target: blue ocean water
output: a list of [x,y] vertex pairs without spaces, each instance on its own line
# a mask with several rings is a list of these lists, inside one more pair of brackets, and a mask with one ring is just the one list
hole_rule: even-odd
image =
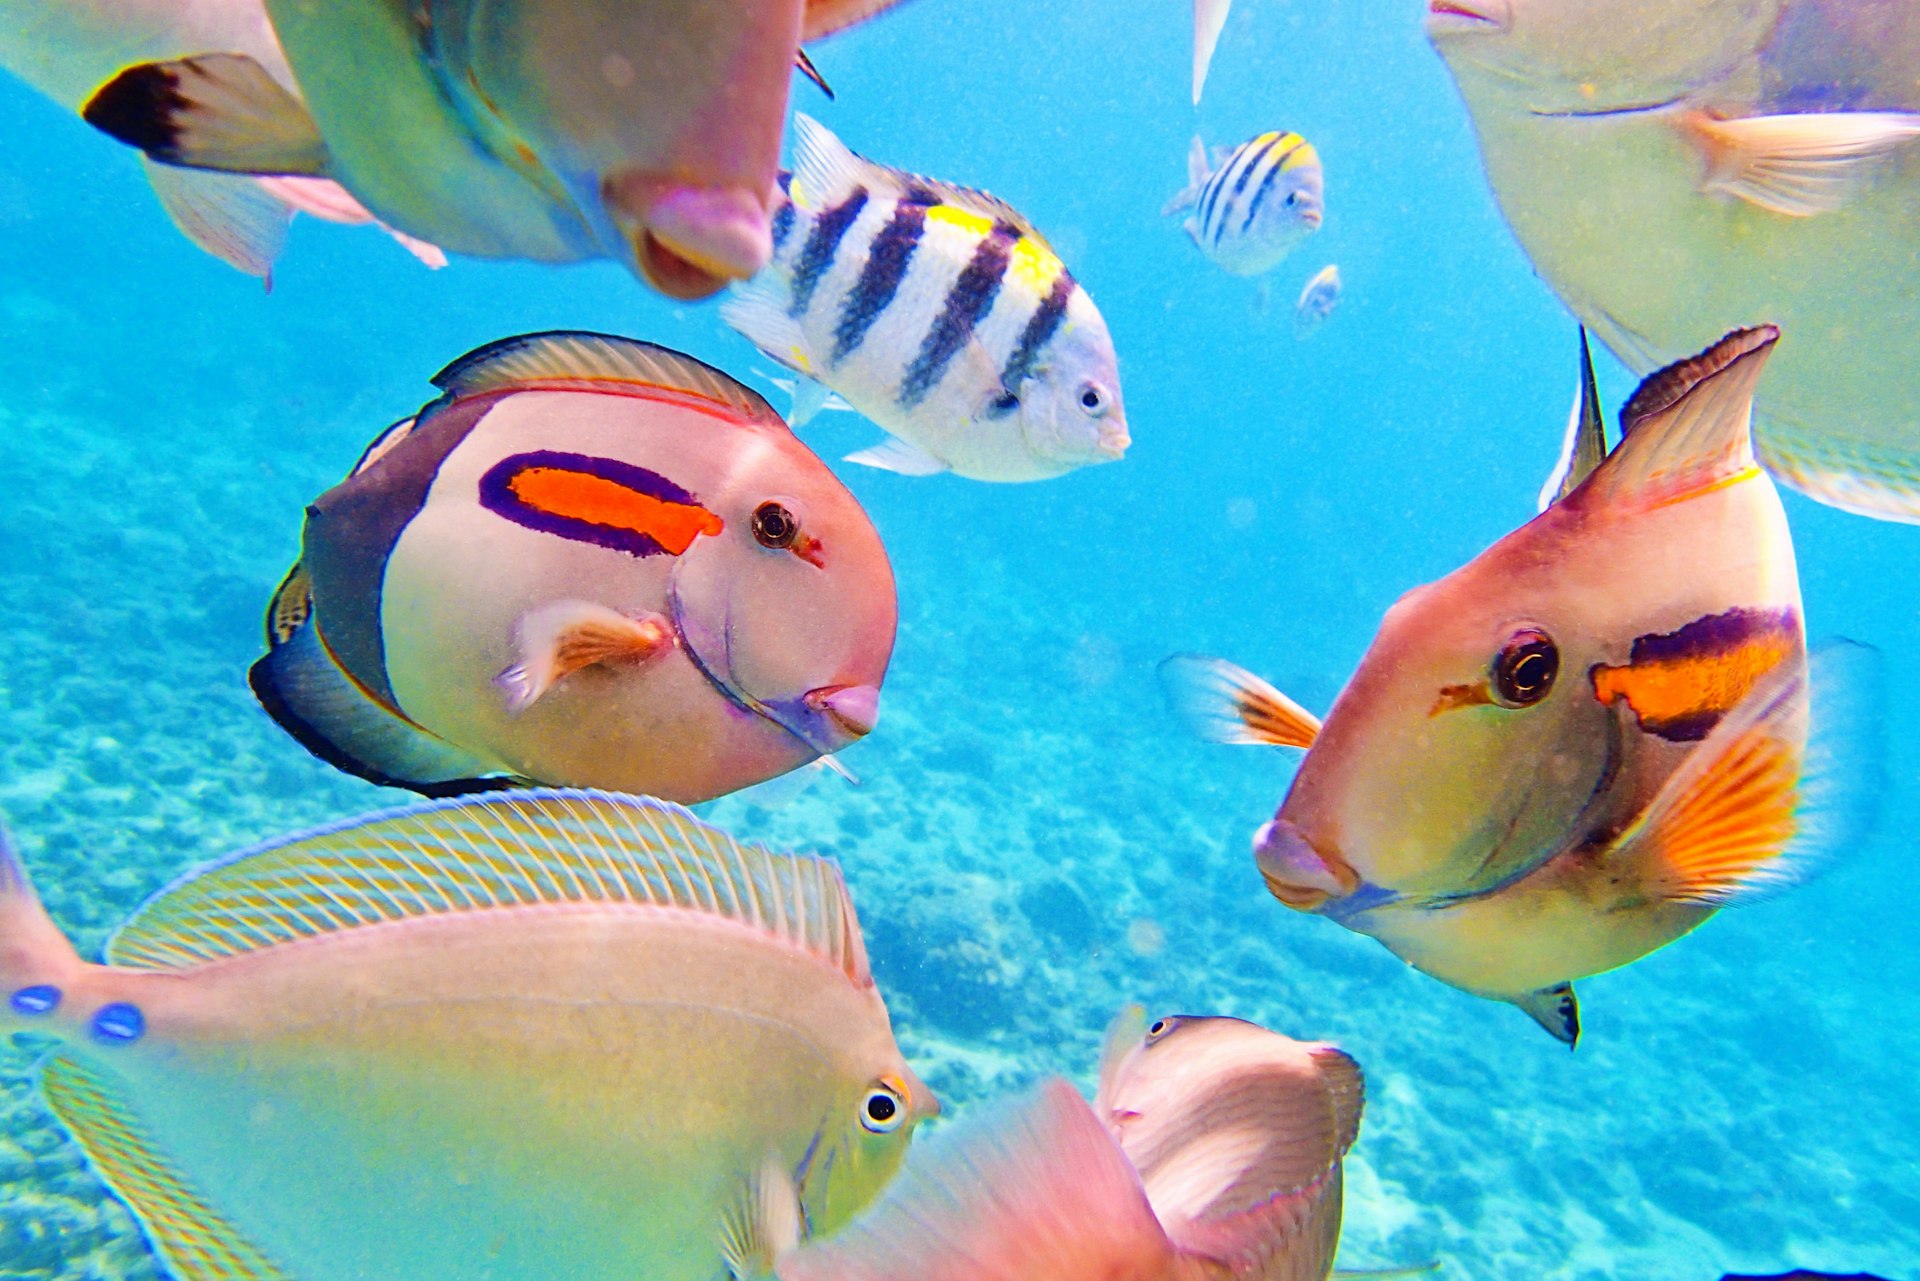
[[[784,810],[728,798],[706,812],[739,836],[835,855],[845,864],[903,1045],[953,1110],[971,1109],[1047,1071],[1089,1079],[1105,1022],[1120,1005],[1244,1016],[1295,1036],[1338,1040],[1368,1070],[1368,1115],[1349,1167],[1345,1267],[1443,1259],[1450,1278],[1689,1278],[1802,1266],[1906,1275],[1920,1258],[1920,970],[1902,848],[1916,816],[1914,532],[1788,499],[1812,634],[1857,637],[1885,653],[1890,788],[1877,837],[1808,889],[1721,917],[1672,948],[1582,986],[1587,1037],[1572,1055],[1516,1013],[1425,979],[1368,940],[1283,909],[1263,889],[1247,848],[1293,768],[1286,754],[1192,744],[1163,713],[1153,666],[1179,649],[1229,654],[1324,711],[1398,594],[1451,569],[1527,517],[1558,444],[1574,373],[1574,324],[1525,263],[1488,194],[1464,111],[1419,29],[1420,4],[1374,0],[1238,0],[1198,114],[1189,106],[1189,12],[1174,0],[918,0],[813,51],[838,100],[797,84],[795,102],[872,158],[993,190],[1032,216],[1099,302],[1118,344],[1134,447],[1124,462],[1025,487],[842,470],[888,542],[900,586],[901,632],[880,730],[845,755],[863,786],[821,785]],[[332,772],[272,727],[246,691],[266,599],[297,551],[301,511],[383,426],[430,398],[427,376],[467,349],[512,333],[563,326],[626,333],[686,350],[752,381],[770,366],[706,306],[665,303],[611,265],[558,269],[461,261],[432,274],[378,234],[299,221],[270,295],[181,240],[158,211],[130,154],[15,82],[0,84],[0,418],[9,474],[0,516],[0,807],[55,916],[87,946],[178,870],[252,841],[404,799]],[[1328,221],[1261,289],[1209,266],[1158,208],[1182,184],[1194,129],[1227,144],[1272,127],[1302,131],[1326,162]],[[0,1174],[0,1277],[154,1276],[129,1218],[103,1196],[32,1098],[26,1054],[5,1059]],[[1330,261],[1346,279],[1340,310],[1309,342],[1295,339],[1290,307],[1302,281]],[[826,415],[806,438],[830,459],[876,438],[850,415]],[[1602,393],[1617,405],[1632,381],[1606,361]]]

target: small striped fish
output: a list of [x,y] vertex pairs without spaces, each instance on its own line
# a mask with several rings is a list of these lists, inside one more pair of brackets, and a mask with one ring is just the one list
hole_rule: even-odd
[[1317,150],[1296,132],[1266,132],[1230,151],[1216,150],[1211,165],[1202,138],[1194,137],[1189,156],[1189,186],[1173,198],[1162,211],[1165,216],[1192,209],[1184,225],[1197,246],[1228,273],[1246,276],[1258,275],[1275,268],[1302,239],[1320,226],[1323,216],[1323,173]]
[[774,258],[723,305],[722,318],[774,360],[829,387],[894,438],[848,460],[916,476],[944,471],[991,481],[1035,481],[1122,456],[1129,443],[1112,342],[1101,314],[1046,241],[1016,210],[986,193],[897,171],[858,157],[818,122],[799,115],[794,170],[784,175],[773,219]]

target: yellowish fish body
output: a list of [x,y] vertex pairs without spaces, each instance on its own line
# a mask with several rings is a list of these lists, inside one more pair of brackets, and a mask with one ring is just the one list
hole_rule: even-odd
[[537,793],[524,798],[408,811],[263,849],[183,882],[141,911],[108,948],[121,965],[87,966],[60,948],[14,868],[0,889],[7,989],[58,992],[54,1009],[8,1018],[62,1042],[44,1072],[49,1102],[186,1281],[214,1276],[206,1257],[259,1258],[269,1270],[245,1274],[313,1280],[373,1276],[530,1278],[632,1274],[709,1281],[751,1250],[753,1182],[769,1164],[791,1179],[816,1230],[841,1223],[888,1178],[914,1122],[935,1106],[895,1048],[838,875],[830,865],[742,848],[667,805],[581,793]]
[[[1534,519],[1456,572],[1399,600],[1322,727],[1250,680],[1204,667],[1242,740],[1311,745],[1281,808],[1255,838],[1255,856],[1271,891],[1284,902],[1372,936],[1425,972],[1468,991],[1518,1004],[1564,1041],[1579,1034],[1571,980],[1626,964],[1689,932],[1718,908],[1796,882],[1857,833],[1874,771],[1826,769],[1836,747],[1861,746],[1860,726],[1839,694],[1842,656],[1809,669],[1791,541],[1778,497],[1749,448],[1750,397],[1777,333],[1766,328],[1734,333],[1706,353],[1649,378],[1623,412],[1624,442]],[[1809,684],[1820,685],[1828,722],[1810,745]]]
[[1909,319],[1920,312],[1915,215],[1920,188],[1920,8],[1895,0],[1685,0],[1681,3],[1602,3],[1597,0],[1435,0],[1427,25],[1471,112],[1492,187],[1513,230],[1540,273],[1581,320],[1634,371],[1643,375],[1700,348],[1728,328],[1766,317],[1797,337],[1774,362],[1758,405],[1756,449],[1775,476],[1820,501],[1884,519],[1920,520],[1920,339]]

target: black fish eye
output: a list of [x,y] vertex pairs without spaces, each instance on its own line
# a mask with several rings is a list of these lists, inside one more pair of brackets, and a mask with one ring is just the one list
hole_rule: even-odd
[[1300,198],[1299,193],[1296,191],[1287,193],[1284,202],[1286,206],[1291,207],[1297,206]]
[[1160,1018],[1150,1025],[1146,1034],[1146,1041],[1150,1044],[1160,1039],[1172,1030],[1175,1025],[1175,1020],[1171,1018]]
[[1019,396],[1012,392],[1004,392],[992,402],[991,408],[995,412],[1001,414],[1011,413],[1020,406]]
[[1079,402],[1082,408],[1090,412],[1100,411],[1104,403],[1104,399],[1098,387],[1092,385],[1088,385],[1082,389],[1079,398]]
[[900,1096],[887,1085],[877,1085],[868,1092],[861,1106],[861,1123],[868,1131],[882,1134],[890,1132],[897,1128],[904,1118],[904,1110]]
[[793,544],[799,533],[799,523],[789,510],[777,502],[762,503],[754,512],[752,519],[752,531],[759,544],[772,549],[787,549]]
[[1559,650],[1551,638],[1541,631],[1529,629],[1518,633],[1508,641],[1494,661],[1492,668],[1493,691],[1501,705],[1516,708],[1530,706],[1545,698],[1553,686],[1560,664]]

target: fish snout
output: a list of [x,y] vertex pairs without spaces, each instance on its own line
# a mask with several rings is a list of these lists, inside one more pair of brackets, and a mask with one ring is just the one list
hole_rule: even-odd
[[1114,416],[1101,423],[1095,443],[1095,452],[1100,461],[1116,461],[1122,458],[1131,444],[1131,438],[1124,417]]
[[1301,211],[1299,216],[1302,223],[1311,231],[1319,229],[1323,222],[1324,216],[1321,210],[1314,208],[1308,208]]
[[764,199],[743,187],[696,187],[630,174],[607,179],[603,195],[611,215],[631,242],[637,268],[652,286],[671,297],[689,301],[709,296],[731,281],[748,278],[765,266],[772,256],[771,230]]
[[1429,0],[1425,22],[1429,36],[1506,31],[1512,24],[1511,0]]
[[844,685],[817,688],[804,695],[805,705],[819,714],[849,742],[862,738],[872,731],[878,720],[880,690],[874,685]]
[[1276,817],[1257,830],[1253,841],[1255,860],[1271,893],[1287,906],[1304,911],[1317,911],[1331,898],[1343,897],[1358,888],[1360,878],[1344,860],[1317,847],[1290,821]]

